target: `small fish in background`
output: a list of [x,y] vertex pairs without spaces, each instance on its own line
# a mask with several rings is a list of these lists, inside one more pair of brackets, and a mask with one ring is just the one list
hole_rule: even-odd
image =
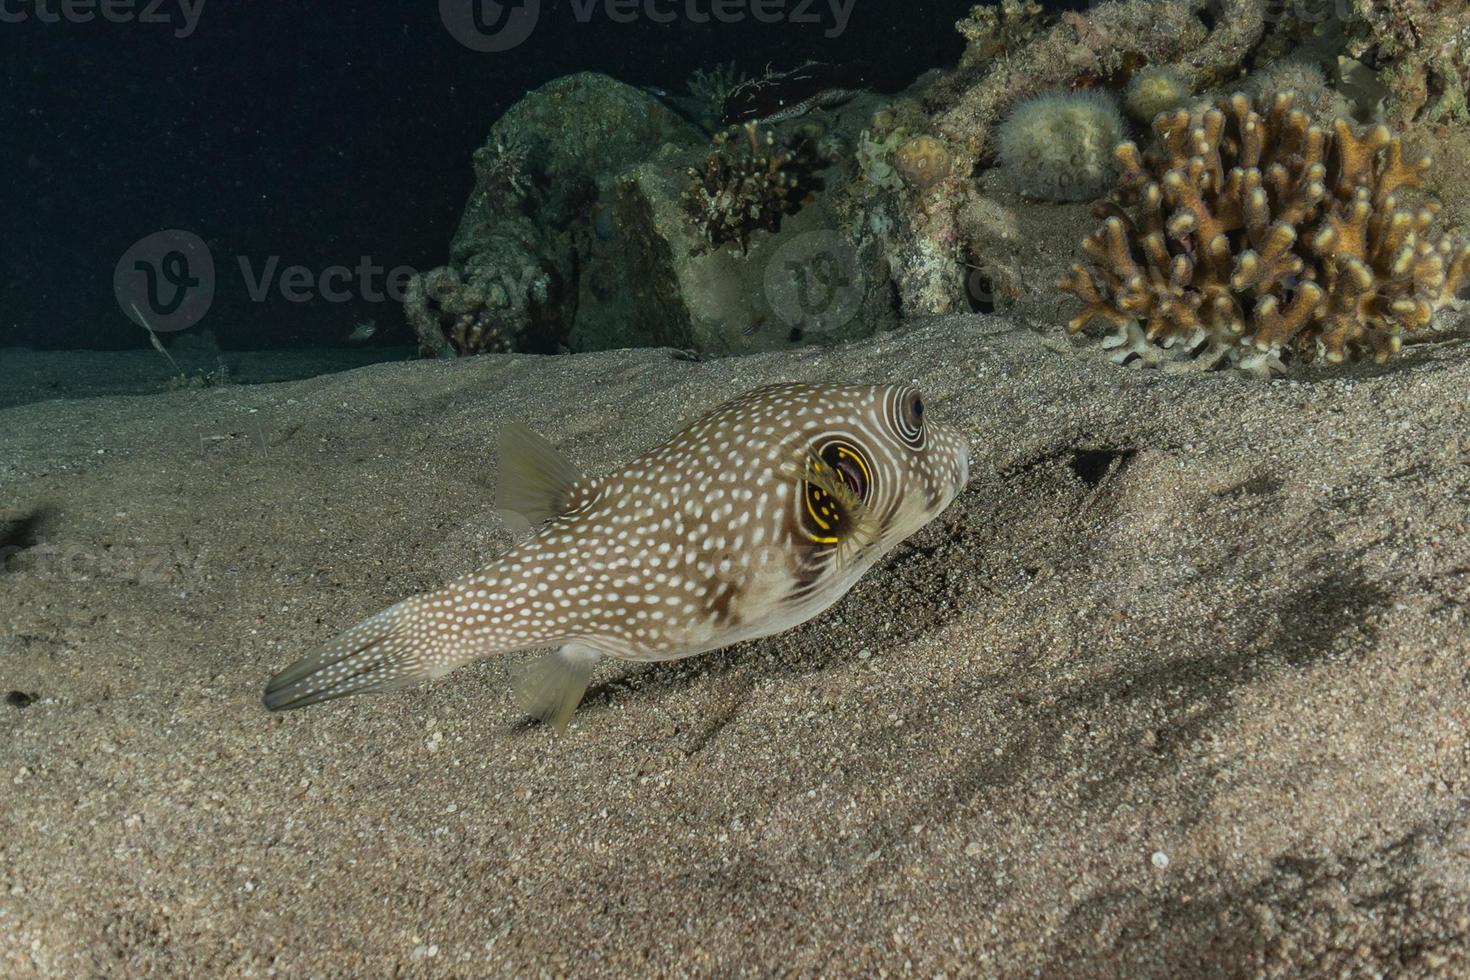
[[831,108],[841,105],[858,95],[862,82],[861,76],[853,75],[851,70],[809,60],[794,69],[779,72],[768,69],[762,77],[745,80],[731,90],[726,99],[722,121],[726,125],[754,122],[761,125],[772,124],[798,118],[816,110]]
[[356,324],[348,336],[349,343],[361,344],[370,341],[375,335],[377,331],[377,325],[375,320],[369,319]]
[[487,656],[540,647],[558,647],[515,678],[516,691],[527,712],[564,730],[602,656],[634,661],[670,661],[783,631],[811,619],[842,597],[875,562],[945,509],[968,481],[968,445],[957,431],[929,419],[920,392],[909,386],[784,384],[760,388],[713,410],[667,441],[605,477],[587,477],[541,437],[519,424],[501,431],[497,505],[537,527],[535,535],[478,570],[431,592],[408,598],[362,622],[272,678],[263,697],[268,710],[298,708],[346,695],[400,688]]

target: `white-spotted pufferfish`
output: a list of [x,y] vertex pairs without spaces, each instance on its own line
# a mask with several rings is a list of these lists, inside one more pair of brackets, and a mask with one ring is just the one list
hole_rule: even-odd
[[677,659],[780,632],[804,622],[832,605],[882,556],[944,510],[967,482],[968,445],[958,432],[928,419],[920,392],[909,386],[784,384],[759,388],[713,410],[676,435],[608,476],[588,477],[524,425],[508,425],[501,433],[497,506],[524,516],[538,531],[485,566],[434,591],[408,598],[365,620],[271,679],[263,700],[271,711],[295,708],[353,693],[389,690],[439,676],[478,658],[531,648],[558,646],[515,678],[516,693],[530,713],[564,730],[600,657],[650,661]]

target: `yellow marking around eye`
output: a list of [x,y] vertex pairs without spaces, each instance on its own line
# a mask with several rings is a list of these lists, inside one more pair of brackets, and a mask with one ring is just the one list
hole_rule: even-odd
[[864,485],[871,486],[871,475],[867,464],[862,454],[845,445],[838,444],[837,449],[839,455],[847,457],[855,461],[862,472]]
[[[814,523],[823,531],[830,531],[834,522],[823,517],[836,517],[836,509],[829,503],[823,503],[829,495],[820,487],[807,482],[804,498],[808,513]],[[840,538],[835,535],[808,534],[815,543],[826,544],[836,544]],[[812,460],[812,470],[820,475],[831,468],[821,460]],[[821,513],[817,513],[820,504]]]

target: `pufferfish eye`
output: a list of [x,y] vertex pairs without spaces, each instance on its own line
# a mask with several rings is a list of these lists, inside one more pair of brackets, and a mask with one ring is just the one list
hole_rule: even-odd
[[890,411],[896,432],[904,443],[916,449],[923,445],[923,421],[925,406],[921,395],[916,389],[906,388],[899,393],[896,406],[891,400],[890,404],[895,410]]

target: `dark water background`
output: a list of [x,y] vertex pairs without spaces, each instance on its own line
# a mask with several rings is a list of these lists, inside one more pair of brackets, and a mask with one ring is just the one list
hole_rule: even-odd
[[[287,302],[273,289],[263,301],[252,300],[237,262],[244,256],[258,272],[270,259],[315,270],[357,264],[363,255],[383,269],[440,265],[472,179],[471,158],[493,121],[528,90],[570,72],[594,69],[629,83],[680,90],[693,70],[732,60],[748,74],[816,59],[857,68],[871,86],[896,91],[928,68],[954,64],[963,48],[953,23],[969,11],[968,0],[855,0],[845,29],[837,34],[825,0],[811,5],[818,23],[695,24],[684,13],[684,1],[654,0],[676,15],[667,25],[639,15],[631,24],[613,23],[599,5],[590,23],[579,23],[572,3],[547,0],[531,37],[507,53],[480,53],[463,46],[445,29],[436,0],[205,2],[191,37],[177,0],[158,6],[167,23],[43,22],[36,0],[4,0],[4,10],[29,14],[24,23],[0,22],[0,62],[6,96],[0,103],[3,164],[9,175],[0,217],[0,346],[112,349],[146,346],[148,337],[122,314],[112,292],[112,269],[132,243],[161,229],[184,228],[205,239],[219,266],[219,291],[204,323],[227,349],[341,344],[354,323],[373,318],[381,325],[374,343],[403,344],[411,340],[396,306],[366,300]],[[713,0],[692,0],[697,10],[709,10]],[[139,0],[134,19],[154,0]]]

